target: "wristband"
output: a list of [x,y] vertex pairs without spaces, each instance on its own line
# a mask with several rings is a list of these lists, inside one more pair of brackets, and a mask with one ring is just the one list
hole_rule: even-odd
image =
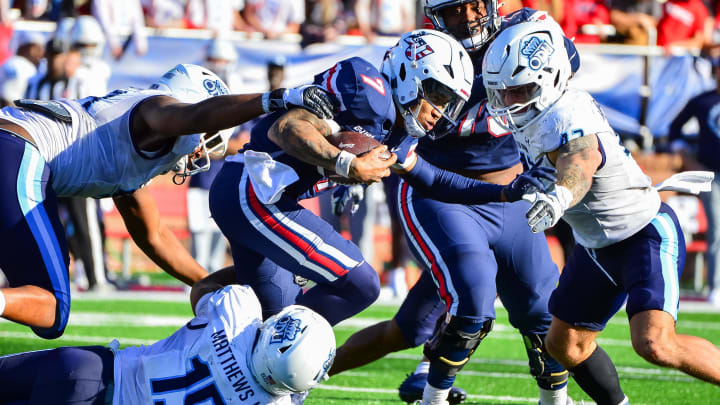
[[265,113],[269,113],[270,111],[270,92],[265,92],[267,93],[263,93],[261,100],[262,100],[262,108]]
[[341,151],[338,155],[336,159],[335,170],[336,173],[348,179],[350,170],[351,163],[356,157],[355,155],[346,151]]

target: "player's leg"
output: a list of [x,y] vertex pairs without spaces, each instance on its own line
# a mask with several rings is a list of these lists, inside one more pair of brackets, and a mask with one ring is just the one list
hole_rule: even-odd
[[329,375],[332,375],[370,363],[383,357],[390,353],[418,346],[422,344],[431,337],[437,321],[445,312],[443,304],[437,295],[435,286],[429,274],[424,274],[410,291],[393,319],[384,321],[360,330],[349,337],[344,344],[337,348],[336,357]]
[[716,175],[713,181],[711,191],[699,194],[707,217],[707,245],[706,256],[708,272],[708,283],[710,290],[709,299],[712,304],[716,306],[720,306],[720,176]]
[[1,245],[0,266],[8,279],[10,287],[0,289],[5,307],[0,312],[4,318],[31,326],[36,334],[45,338],[55,338],[62,335],[69,316],[70,300],[68,273],[69,258],[63,228],[58,216],[57,199],[49,183],[50,172],[48,166],[35,148],[21,139],[0,131],[0,147],[6,158],[1,162],[5,176],[0,176],[0,192],[4,196],[0,201],[0,233],[7,236]]
[[552,404],[565,405],[567,401],[567,383],[569,375],[566,369],[545,350],[544,341],[552,319],[548,309],[549,298],[557,283],[559,272],[551,257],[544,234],[532,234],[526,226],[524,214],[530,206],[525,201],[511,204],[503,204],[498,207],[494,203],[476,208],[484,215],[491,216],[499,209],[503,210],[502,231],[492,245],[498,264],[497,288],[499,297],[508,311],[510,324],[521,332],[528,356],[530,373],[537,381],[541,405]]
[[493,303],[496,295],[495,280],[497,265],[488,243],[485,229],[478,215],[466,206],[442,203],[413,195],[413,191],[406,183],[401,183],[400,211],[402,224],[411,249],[423,266],[431,272],[450,317],[441,330],[425,348],[425,354],[431,362],[423,401],[429,403],[446,398],[456,376],[484,337],[491,329],[495,315]]
[[[627,399],[620,386],[616,369],[607,354],[596,344],[594,339],[604,328],[607,322],[621,307],[626,296],[620,284],[620,278],[607,270],[612,267],[598,265],[600,261],[595,255],[595,251],[576,245],[560,277],[558,286],[552,293],[549,304],[549,309],[553,317],[550,329],[545,339],[546,350],[570,372],[577,384],[598,404],[610,404],[615,405],[624,403]],[[613,266],[617,270],[621,266]]]
[[[295,199],[285,195],[275,204],[263,204],[257,197],[242,164],[228,162],[223,167],[212,186],[210,196],[211,212],[217,223],[232,245],[234,255],[239,246],[268,258],[274,263],[293,273],[314,281],[316,285],[300,297],[296,303],[307,306],[323,315],[332,325],[359,312],[376,300],[379,293],[379,280],[374,269],[364,261],[357,246],[343,238],[329,224],[298,204]],[[245,264],[236,261],[236,270],[243,273]],[[262,304],[261,292],[257,292]]]
[[675,368],[695,377],[720,386],[720,350],[708,341],[694,336],[677,334],[675,330],[679,292],[678,286],[680,274],[684,265],[685,257],[683,234],[674,212],[667,206],[663,204],[658,214],[648,226],[629,240],[624,247],[626,252],[636,252],[628,260],[624,273],[629,296],[626,308],[629,316],[633,347],[638,354],[651,363],[662,366]]
[[108,389],[113,381],[113,354],[109,348],[101,346],[90,346],[86,347],[68,347],[10,355],[0,357],[0,392],[1,403],[17,401],[28,405],[57,403],[88,404],[86,405],[107,403]]

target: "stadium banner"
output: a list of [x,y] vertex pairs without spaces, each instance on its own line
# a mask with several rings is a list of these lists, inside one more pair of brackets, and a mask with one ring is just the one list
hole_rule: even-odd
[[[304,49],[296,42],[287,42],[275,40],[235,40],[235,44],[239,57],[235,68],[243,83],[243,92],[262,92],[267,90],[267,63],[273,60],[283,59],[286,65],[284,86],[293,86],[310,82],[315,74],[324,71],[338,61],[354,56],[362,57],[379,66],[387,49],[385,45],[358,45],[334,43],[314,44]],[[640,132],[641,97],[644,73],[644,57],[640,55],[614,54],[603,53],[602,46],[595,49],[586,46],[580,49],[581,67],[571,82],[571,86],[589,91],[603,108],[612,126],[620,133],[636,135]],[[714,87],[709,60],[686,55],[682,56],[658,56],[650,58],[649,78],[650,98],[645,123],[655,137],[667,135],[670,123],[691,97]],[[121,60],[114,62],[107,52],[105,58],[111,66],[112,74],[108,88],[112,89],[129,86],[146,87],[178,63],[191,63],[202,64],[209,40],[204,38],[149,36],[149,52],[141,57],[136,55],[131,43]]]

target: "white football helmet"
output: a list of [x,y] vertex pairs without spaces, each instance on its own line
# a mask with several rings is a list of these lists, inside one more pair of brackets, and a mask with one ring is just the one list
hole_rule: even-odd
[[[473,52],[477,51],[491,39],[498,31],[500,27],[500,17],[498,11],[498,7],[497,0],[425,0],[425,5],[424,9],[426,17],[430,20],[435,29],[442,31],[451,35],[463,45],[468,52]],[[469,3],[473,3],[477,1],[485,5],[486,16],[462,25],[452,26],[447,26],[442,16],[441,10],[450,7],[454,7]]]
[[101,58],[104,50],[105,42],[105,36],[98,22],[93,16],[87,15],[82,15],[77,18],[70,32],[70,47],[77,47],[83,57]]
[[512,130],[518,130],[536,121],[566,90],[571,74],[571,69],[561,29],[555,22],[541,20],[521,23],[504,29],[490,45],[485,55],[482,66],[483,81],[488,95],[488,111],[494,116],[507,123]]
[[324,379],[334,360],[336,346],[335,337],[331,326],[322,316],[306,307],[297,305],[291,305],[265,321],[261,326],[251,354],[250,367],[256,379],[265,390],[274,395],[280,396],[308,391]]
[[422,137],[428,133],[417,118],[422,99],[439,111],[450,122],[454,123],[470,95],[473,79],[473,66],[469,56],[460,44],[448,35],[436,30],[415,30],[403,35],[397,45],[387,51],[380,70],[390,85],[394,102],[404,120],[406,130],[412,137]]
[[[149,88],[167,92],[173,97],[184,103],[196,103],[214,96],[230,94],[228,87],[219,77],[208,69],[201,66],[189,64],[179,64],[165,74]],[[186,177],[209,169],[212,158],[222,158],[226,152],[228,140],[232,134],[232,129],[227,129],[211,134],[204,134],[201,138],[197,153],[185,156],[179,161],[174,170],[179,178],[175,181],[182,183]]]

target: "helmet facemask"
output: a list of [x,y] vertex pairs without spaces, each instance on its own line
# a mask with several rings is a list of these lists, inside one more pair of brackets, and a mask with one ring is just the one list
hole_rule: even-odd
[[459,0],[450,1],[436,0],[426,0],[425,14],[431,21],[435,28],[451,35],[463,45],[468,52],[477,52],[486,44],[487,44],[498,31],[500,26],[500,17],[498,11],[497,0],[478,0],[477,3],[484,5],[486,15],[463,24],[455,24],[449,27],[444,20],[443,15],[443,10],[451,7],[455,7],[469,3],[474,3],[477,1]]
[[183,184],[186,178],[195,174],[209,170],[211,163],[211,159],[219,159],[223,158],[227,150],[228,140],[232,132],[232,129],[216,132],[211,134],[207,133],[202,136],[200,144],[193,153],[183,156],[178,162],[174,171],[176,172],[173,178],[173,182],[177,184]]
[[428,134],[428,132],[418,119],[418,115],[423,101],[442,116],[440,120],[455,124],[460,113],[466,101],[451,90],[451,89],[434,79],[426,79],[418,84],[418,97],[409,106],[401,108],[404,119],[405,127],[409,134],[417,138]]

